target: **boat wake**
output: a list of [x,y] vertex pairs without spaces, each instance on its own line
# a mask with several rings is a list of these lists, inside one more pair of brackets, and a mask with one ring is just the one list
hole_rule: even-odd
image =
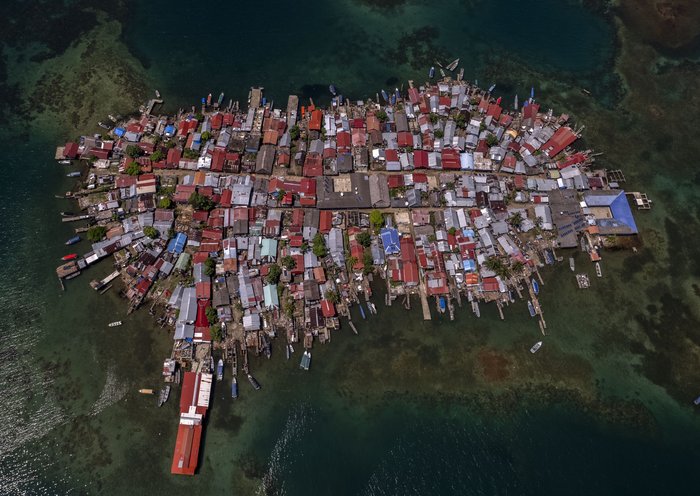
[[[273,447],[268,464],[267,470],[256,493],[259,496],[282,496],[286,494],[285,481],[286,477],[292,474],[290,463],[294,457],[304,456],[300,441],[304,434],[309,431],[314,412],[308,404],[300,404],[290,409],[283,431]],[[294,444],[298,445],[292,449]]]

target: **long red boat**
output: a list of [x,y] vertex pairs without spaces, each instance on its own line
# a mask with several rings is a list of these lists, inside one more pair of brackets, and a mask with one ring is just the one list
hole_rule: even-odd
[[62,257],[63,262],[64,261],[67,261],[76,259],[78,255],[76,253],[72,253]]

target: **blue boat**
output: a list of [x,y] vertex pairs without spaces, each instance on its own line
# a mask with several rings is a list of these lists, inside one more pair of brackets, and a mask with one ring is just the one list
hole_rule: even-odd
[[300,368],[307,371],[309,370],[311,362],[311,352],[307,350],[302,354],[302,355],[300,363]]
[[336,85],[330,84],[329,86],[329,90],[332,95],[335,96],[337,95],[337,90],[335,86]]
[[73,171],[75,172],[71,172],[65,175],[68,177],[78,177],[82,174],[81,173],[80,171]]
[[396,95],[392,95],[391,98],[391,105],[396,105],[397,99],[396,100]]
[[341,107],[344,103],[344,97],[342,94],[338,96],[338,101],[340,106],[341,104]]
[[694,400],[694,404],[696,405],[700,405],[700,396],[698,397]]
[[388,104],[389,100],[389,99],[388,95],[384,89],[382,89],[381,92],[382,97]]
[[366,319],[366,315],[365,314],[364,309],[360,303],[359,308],[360,312],[363,319]]
[[231,393],[231,397],[234,399],[238,399],[238,389],[237,378],[234,376],[232,379]]
[[533,278],[531,281],[533,290],[536,296],[537,295],[539,294],[539,286],[536,280]]
[[532,301],[528,301],[527,306],[528,304],[528,309],[531,317],[533,317],[537,314],[536,313],[533,303],[532,305]]
[[430,79],[434,78],[435,72],[435,67],[431,67],[429,71],[429,77]]
[[72,245],[77,243],[82,240],[80,236],[74,236],[65,242],[65,245]]
[[398,88],[395,88],[395,95],[396,101],[400,100],[401,98],[400,92]]
[[442,297],[439,298],[439,303],[440,309],[443,313],[444,312],[446,308],[446,303],[444,298]]

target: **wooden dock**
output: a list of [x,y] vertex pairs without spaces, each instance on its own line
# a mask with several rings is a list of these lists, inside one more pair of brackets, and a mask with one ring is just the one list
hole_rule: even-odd
[[636,192],[627,192],[626,194],[633,197],[634,202],[638,210],[647,210],[651,209],[652,201],[648,197],[646,193]]

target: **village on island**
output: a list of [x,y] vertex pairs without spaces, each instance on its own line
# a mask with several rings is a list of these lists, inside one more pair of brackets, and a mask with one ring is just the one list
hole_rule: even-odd
[[[109,276],[89,282],[96,291],[105,292],[117,284],[130,312],[144,306],[173,337],[172,354],[163,361],[163,390],[141,390],[157,396],[159,405],[167,400],[172,385],[181,385],[179,425],[170,472],[193,475],[197,469],[202,431],[210,400],[212,383],[231,369],[231,397],[237,398],[239,370],[255,390],[262,388],[249,367],[249,353],[270,357],[273,347],[309,371],[313,346],[330,342],[335,331],[359,333],[357,318],[371,318],[380,305],[419,305],[425,320],[441,313],[454,320],[456,307],[468,307],[478,318],[481,304],[493,302],[503,319],[505,307],[522,298],[545,336],[546,322],[537,296],[543,282],[538,269],[569,257],[573,249],[586,251],[591,262],[581,269],[569,258],[573,284],[586,289],[593,274],[602,277],[601,249],[633,245],[637,229],[630,204],[646,210],[651,204],[643,193],[625,193],[623,172],[595,167],[596,153],[576,145],[583,128],[568,117],[541,108],[534,95],[506,104],[494,95],[494,85],[485,90],[463,80],[463,72],[434,81],[434,67],[426,83],[379,94],[373,101],[349,101],[330,85],[331,105],[324,109],[291,95],[284,109],[265,99],[262,88],[252,88],[245,108],[223,96],[202,98],[201,106],[166,116],[153,111],[162,103],[159,93],[130,118],[110,117],[101,134],[83,136],[56,149],[57,161],[82,168],[67,174],[80,182],[64,196],[77,204],[76,212],[62,212],[64,222],[83,222],[66,245],[92,244],[80,253],[67,254],[57,272],[61,285],[106,258],[113,267]],[[385,288],[385,302],[372,301],[377,284]],[[543,345],[540,340],[530,350],[533,354]],[[458,60],[445,68],[454,72]]]

